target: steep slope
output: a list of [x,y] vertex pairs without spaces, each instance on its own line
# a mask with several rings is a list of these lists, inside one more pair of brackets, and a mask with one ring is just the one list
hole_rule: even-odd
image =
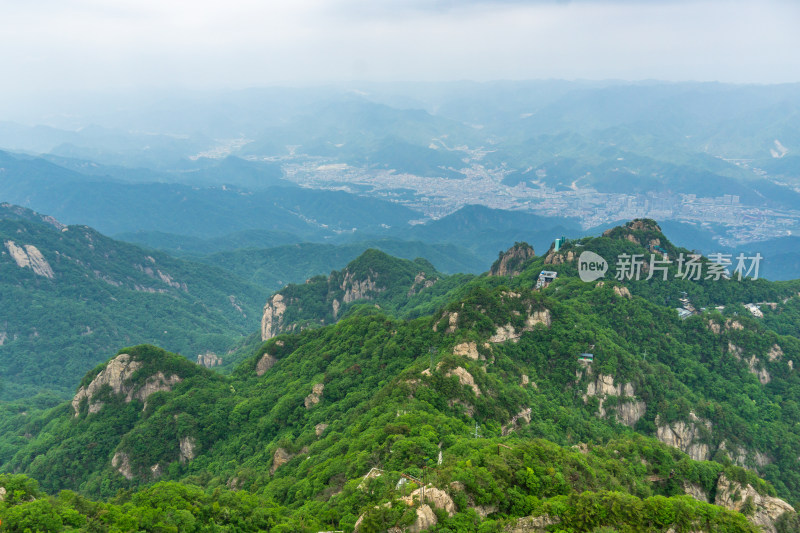
[[[59,166],[47,160],[0,151],[0,196],[6,201],[47,213],[67,223],[77,223],[89,225],[107,234],[142,231],[159,231],[208,238],[243,230],[264,230],[293,233],[303,236],[330,236],[342,232],[380,232],[387,226],[402,226],[419,217],[418,212],[388,201],[361,197],[340,191],[326,191],[305,189],[293,186],[276,186],[272,180],[269,187],[254,187],[255,191],[226,186],[233,178],[212,187],[174,183],[139,183],[122,181],[110,177],[85,174]],[[202,183],[204,173],[236,176],[249,185],[258,180],[260,169],[252,170],[247,162],[230,161],[220,168],[198,171],[198,178]]]
[[[672,246],[653,221],[637,220],[602,237],[569,242],[558,251],[528,261],[517,275],[474,278],[449,295],[450,302],[431,316],[408,320],[387,317],[372,307],[379,297],[408,295],[408,283],[420,263],[402,262],[372,250],[342,271],[314,282],[318,305],[328,306],[332,290],[376,298],[330,326],[304,329],[268,339],[228,377],[214,375],[150,346],[127,349],[85,377],[72,402],[31,418],[17,413],[4,438],[18,442],[17,450],[3,445],[3,470],[35,475],[49,492],[67,487],[100,497],[170,479],[202,485],[210,491],[162,483],[138,493],[139,503],[178,490],[201,508],[226,488],[256,494],[263,507],[271,509],[268,523],[244,510],[253,531],[265,522],[277,531],[353,530],[422,529],[501,531],[590,530],[609,525],[637,531],[791,531],[798,520],[789,502],[799,500],[797,407],[800,403],[800,344],[787,311],[799,301],[800,282],[774,283],[761,280],[614,280],[614,265],[605,279],[586,283],[576,277],[580,253],[646,255],[655,245],[672,256],[683,251]],[[674,308],[673,295],[697,314],[682,320]],[[740,304],[775,301],[755,317]],[[559,272],[555,281],[536,287],[542,268]],[[424,479],[427,496],[412,492]],[[315,304],[309,296],[296,311]]]
[[52,219],[5,203],[0,210],[0,317],[0,372],[3,398],[15,398],[49,389],[66,397],[76,380],[122,342],[155,342],[191,357],[210,350],[221,354],[234,342],[257,326],[262,299],[266,297],[265,290],[216,268],[173,258],[110,239],[85,226],[66,226]]
[[321,272],[340,270],[368,249],[377,249],[393,256],[409,260],[424,256],[439,271],[445,273],[480,273],[486,269],[487,264],[472,253],[458,246],[442,244],[430,244],[389,239],[381,239],[338,245],[315,243],[300,243],[262,249],[241,249],[214,254],[194,259],[222,268],[271,290],[278,290],[289,283],[299,283]]
[[437,272],[427,260],[421,259],[410,261],[392,257],[378,250],[372,249],[366,251],[340,271],[334,271],[328,276],[318,276],[311,278],[304,284],[290,284],[273,295],[265,304],[261,325],[262,340],[267,340],[280,334],[334,323],[356,304],[365,302],[398,316],[418,316],[432,311],[443,296],[471,277],[463,275],[445,276]]

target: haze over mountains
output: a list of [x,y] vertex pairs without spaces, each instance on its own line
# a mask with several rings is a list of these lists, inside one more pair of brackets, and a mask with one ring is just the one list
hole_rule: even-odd
[[800,104],[800,85],[765,86],[700,83],[538,81],[478,83],[359,84],[296,89],[274,87],[230,92],[138,95],[105,103],[81,103],[46,116],[26,116],[27,123],[0,123],[0,190],[3,200],[146,245],[192,253],[220,251],[220,244],[201,245],[199,240],[221,239],[236,243],[223,248],[249,247],[264,248],[302,242],[353,243],[385,238],[458,246],[462,259],[443,269],[478,271],[489,266],[494,249],[505,249],[517,240],[528,240],[536,249],[549,245],[555,235],[588,235],[628,219],[645,216],[673,225],[676,242],[707,252],[770,249],[765,275],[783,279],[797,275],[789,237],[800,231],[800,141],[796,126]]

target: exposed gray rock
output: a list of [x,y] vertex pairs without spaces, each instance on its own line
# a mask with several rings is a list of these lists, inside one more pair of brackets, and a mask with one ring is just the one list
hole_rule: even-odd
[[737,482],[729,480],[723,475],[718,478],[715,504],[740,513],[749,497],[755,505],[755,512],[747,519],[752,523],[760,527],[764,533],[777,533],[775,522],[781,515],[787,512],[794,513],[793,507],[782,499],[761,495],[750,485],[743,486]]
[[256,366],[256,375],[261,376],[269,370],[277,361],[277,359],[271,355],[266,352],[258,362]]
[[4,243],[9,253],[12,258],[20,268],[29,268],[37,275],[50,279],[54,279],[54,273],[51,267],[39,250],[34,245],[25,245],[22,247],[17,246],[14,241],[9,240]]
[[471,387],[476,396],[480,396],[481,394],[480,388],[478,386],[475,382],[473,377],[465,368],[461,367],[457,367],[452,369],[445,374],[445,377],[457,376],[460,384],[465,385]]
[[707,421],[703,421],[695,416],[694,413],[690,413],[691,422],[677,421],[671,424],[663,424],[659,422],[660,417],[656,416],[657,434],[657,438],[662,442],[666,444],[677,448],[688,454],[693,460],[700,461],[709,460],[710,456],[709,451],[709,447],[706,443],[702,442],[703,433],[699,427],[704,426],[707,431],[711,431],[711,423]]
[[462,343],[455,346],[453,350],[453,354],[458,356],[462,356],[466,357],[470,359],[477,360],[481,357],[477,349],[477,344],[474,342],[469,342],[467,343]]
[[111,463],[114,468],[122,475],[128,480],[132,480],[134,476],[131,469],[130,462],[129,458],[127,454],[123,452],[116,452],[112,459]]
[[304,402],[306,409],[309,409],[320,402],[323,394],[324,388],[324,384],[320,383],[313,385],[312,392],[305,398]]
[[180,439],[179,445],[180,449],[180,455],[179,459],[181,463],[185,463],[195,458],[196,454],[196,438],[189,436]]
[[279,334],[283,325],[283,319],[286,309],[286,304],[283,295],[279,294],[275,294],[267,303],[264,308],[261,324],[261,332],[262,340],[265,341]]
[[129,390],[123,389],[125,382],[141,367],[141,363],[133,360],[129,354],[119,354],[109,362],[103,370],[85,387],[80,387],[72,401],[72,405],[74,412],[74,416],[78,417],[80,404],[83,399],[88,399],[90,403],[90,412],[96,412],[99,408],[93,411],[91,409],[91,400],[103,385],[109,385],[115,394],[127,394]]
[[198,354],[197,359],[197,364],[203,366],[207,368],[211,368],[222,364],[223,360],[214,353],[210,351],[208,351],[202,354]]

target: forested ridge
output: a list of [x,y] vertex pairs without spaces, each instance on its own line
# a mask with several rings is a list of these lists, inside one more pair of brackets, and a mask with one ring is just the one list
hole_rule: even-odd
[[[800,376],[800,341],[797,329],[800,282],[724,279],[695,280],[663,279],[616,281],[614,262],[604,279],[588,283],[578,280],[576,258],[587,249],[609,259],[623,253],[649,254],[656,245],[671,256],[688,251],[675,248],[652,221],[636,221],[597,238],[586,238],[514,264],[509,276],[445,277],[423,262],[400,261],[372,250],[324,282],[292,287],[298,311],[302,325],[262,342],[254,335],[231,356],[243,360],[226,376],[148,344],[127,347],[83,377],[72,401],[49,409],[19,402],[3,406],[0,451],[3,528],[9,531],[391,531],[656,531],[798,531],[800,523],[790,504],[800,503]],[[346,272],[355,280],[386,278],[404,287],[352,303],[337,316],[330,315],[328,286],[339,287]],[[408,284],[420,270],[437,283],[410,295]],[[552,284],[536,288],[541,270],[559,272]],[[675,308],[689,305],[696,312],[682,319]],[[759,318],[743,305],[761,302]],[[591,363],[578,357],[591,352]]]

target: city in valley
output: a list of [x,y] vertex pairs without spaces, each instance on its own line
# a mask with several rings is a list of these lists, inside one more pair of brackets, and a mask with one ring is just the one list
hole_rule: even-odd
[[[487,168],[479,162],[481,152],[469,151],[471,157],[465,160],[470,166],[458,171],[464,177],[425,177],[388,170],[359,167],[296,154],[284,159],[284,170],[288,179],[304,187],[339,190],[393,200],[421,212],[420,222],[445,216],[466,205],[483,205],[491,208],[523,211],[543,216],[575,218],[585,230],[635,218],[650,218],[662,221],[667,220],[703,225],[712,229],[722,246],[732,246],[800,233],[800,210],[767,208],[743,203],[738,195],[726,194],[712,197],[664,192],[627,193],[608,193],[574,184],[569,188],[555,188],[548,186],[534,172],[531,179],[512,186],[502,183],[509,170],[503,168]],[[268,158],[248,157],[253,161]]]

